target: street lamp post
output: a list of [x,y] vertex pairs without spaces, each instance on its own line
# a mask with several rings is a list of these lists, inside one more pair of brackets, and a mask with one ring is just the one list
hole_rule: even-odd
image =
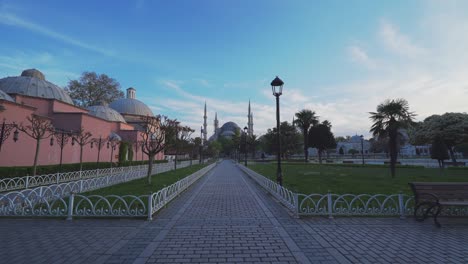
[[360,136],[361,140],[361,151],[362,165],[366,164],[365,163],[364,158],[364,149],[363,144],[364,138],[363,140],[363,135]]
[[203,127],[202,126],[200,132],[201,132],[200,136],[200,140],[201,142],[199,148],[199,159],[200,159],[199,163],[202,164],[203,160],[202,159],[203,141]]
[[276,78],[271,82],[272,92],[273,94],[276,98],[276,110],[277,132],[277,144],[278,148],[277,159],[277,183],[281,185],[282,187],[282,179],[281,158],[281,151],[280,130],[280,111],[279,98],[282,94],[282,91],[284,83],[277,75]]
[[111,148],[110,165],[111,170],[113,166],[113,153],[116,148],[116,147],[119,143],[119,139],[114,136],[110,136],[107,142],[107,147],[108,149]]
[[245,151],[244,160],[244,164],[247,168],[247,132],[248,128],[246,127],[244,127],[244,153]]
[[13,133],[13,139],[15,143],[18,139],[19,132],[15,123],[9,124],[5,123],[5,119],[3,119],[3,121],[0,132],[0,152],[4,142],[9,136],[13,128],[16,128],[14,132]]

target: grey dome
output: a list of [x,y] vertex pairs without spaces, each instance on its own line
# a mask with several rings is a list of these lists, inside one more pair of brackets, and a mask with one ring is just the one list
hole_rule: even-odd
[[121,115],[116,111],[113,109],[105,105],[97,105],[95,106],[91,106],[87,108],[89,110],[89,114],[109,121],[126,123],[126,122],[122,115]]
[[8,101],[14,102],[13,98],[11,97],[6,93],[1,90],[0,91],[0,99],[2,99]]
[[70,104],[74,104],[71,98],[66,91],[54,84],[45,80],[45,76],[39,71],[35,69],[29,69],[22,72],[21,76],[13,77],[8,77],[0,79],[0,89],[9,94],[15,94],[26,95],[35,97],[39,97],[59,100]]
[[113,102],[108,106],[121,114],[127,114],[143,116],[152,116],[154,115],[148,106],[142,102],[136,99],[130,98],[122,98],[124,99],[119,99]]
[[230,131],[235,132],[236,130],[240,130],[240,128],[236,123],[232,122],[228,122],[224,124],[223,125],[220,130],[224,132],[225,131]]

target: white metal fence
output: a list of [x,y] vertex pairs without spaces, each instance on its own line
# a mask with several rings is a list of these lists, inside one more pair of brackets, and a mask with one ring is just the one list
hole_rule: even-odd
[[[106,185],[109,176],[72,182],[51,186],[44,186],[32,189],[0,195],[0,216],[51,217],[66,217],[70,220],[74,217],[146,217],[151,220],[153,214],[159,210],[206,173],[213,168],[217,164],[212,164],[152,194],[139,196],[131,195],[126,195],[122,196],[112,195],[103,196],[97,195],[82,195],[77,193],[81,191],[87,191],[103,187]],[[141,171],[147,172],[143,169],[132,176],[114,175],[116,181],[133,177],[137,178]],[[190,166],[190,161],[179,166]]]
[[[403,218],[409,215],[413,215],[414,209],[414,197],[403,193],[397,194],[335,194],[331,193],[323,194],[303,194],[293,192],[262,175],[240,164],[237,165],[250,177],[274,196],[293,213],[299,216],[304,215],[328,216],[330,219],[334,216],[399,216]],[[440,215],[451,216],[468,216],[468,207],[444,207]]]
[[[39,175],[0,179],[0,193],[11,191],[31,188],[41,186],[54,185],[69,182],[83,180],[87,179],[104,177],[116,174],[127,173],[133,173],[136,171],[148,170],[148,165],[137,165],[139,166],[119,167],[100,169],[79,171],[58,173]],[[168,163],[159,163],[153,165],[153,173],[159,173],[167,171],[173,168],[174,166],[173,161]],[[180,168],[188,166],[191,164],[195,165],[199,163],[198,159],[191,161],[183,161],[178,163],[176,167]]]

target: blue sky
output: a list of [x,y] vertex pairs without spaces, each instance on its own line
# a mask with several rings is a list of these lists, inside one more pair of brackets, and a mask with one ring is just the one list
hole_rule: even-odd
[[294,113],[303,108],[315,110],[322,120],[331,120],[335,135],[367,134],[370,126],[369,112],[386,99],[404,97],[421,120],[429,115],[447,112],[465,112],[468,92],[468,26],[468,1],[282,1],[278,0],[252,1],[203,0],[191,1],[44,1],[0,0],[0,77],[19,75],[24,68],[36,68],[42,71],[48,80],[64,87],[69,80],[78,78],[83,70],[105,73],[119,81],[123,89],[134,86],[137,90],[137,98],[149,105],[155,114],[165,114],[198,129],[202,123],[203,103],[207,100],[209,128],[212,133],[214,112],[218,112],[219,122],[235,121],[242,127],[246,125],[248,99],[252,102],[255,132],[260,135],[275,125],[275,106],[269,83],[277,74],[285,81],[284,93],[281,99],[281,119],[291,121]]

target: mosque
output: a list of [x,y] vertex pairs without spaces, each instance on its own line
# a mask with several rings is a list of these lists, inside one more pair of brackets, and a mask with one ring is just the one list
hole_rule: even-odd
[[[240,132],[244,131],[234,122],[231,121],[224,123],[220,128],[217,114],[215,112],[214,127],[213,135],[208,138],[207,115],[207,107],[205,102],[204,111],[204,121],[202,129],[203,137],[203,142],[211,142],[216,140],[220,137],[225,137],[230,138],[236,134],[236,131]],[[247,119],[247,136],[253,136],[254,132],[253,125],[253,114],[251,110],[250,100],[249,99]]]
[[[56,131],[64,131],[70,135],[72,135],[82,128],[92,134],[95,144],[88,144],[83,147],[83,162],[97,162],[99,155],[102,162],[116,162],[118,158],[118,147],[112,152],[109,144],[105,144],[100,148],[96,147],[98,141],[106,143],[109,138],[126,141],[132,144],[133,154],[133,160],[148,160],[141,150],[141,143],[142,139],[138,124],[143,116],[154,116],[150,108],[142,102],[136,99],[136,90],[128,87],[126,98],[119,99],[109,104],[102,103],[86,108],[77,107],[66,91],[51,82],[47,81],[43,73],[35,69],[23,70],[20,76],[0,78],[0,131],[1,135],[0,150],[0,166],[32,166],[35,154],[32,146],[36,146],[36,141],[24,133],[15,129],[11,124],[19,124],[28,125],[27,118],[33,115],[49,119]],[[48,138],[40,141],[38,160],[38,165],[45,165],[58,164],[60,160],[60,146]],[[63,163],[79,163],[80,147],[72,139],[63,148]],[[164,153],[159,153],[155,158],[159,160],[164,159]]]

